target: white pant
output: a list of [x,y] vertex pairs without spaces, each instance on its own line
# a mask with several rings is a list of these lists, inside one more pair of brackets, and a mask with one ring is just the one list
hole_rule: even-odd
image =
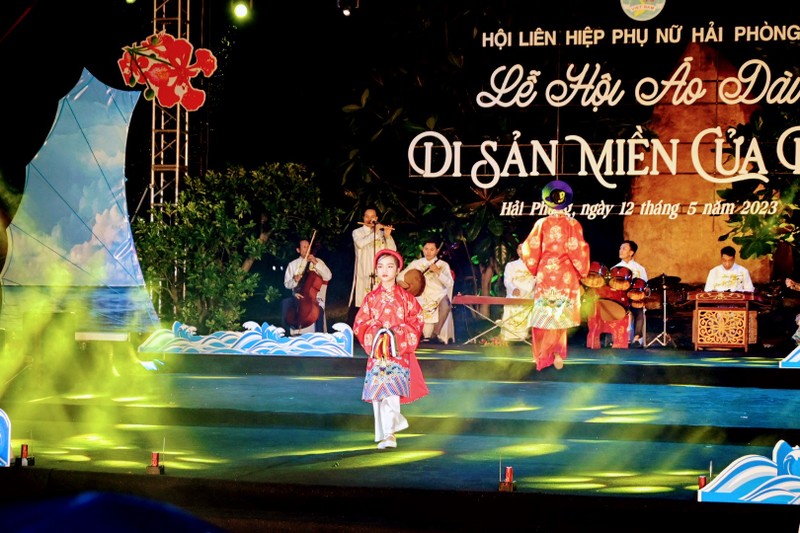
[[379,401],[372,401],[374,415],[375,437],[375,442],[380,442],[390,435],[408,428],[408,420],[400,413],[400,396],[394,395]]

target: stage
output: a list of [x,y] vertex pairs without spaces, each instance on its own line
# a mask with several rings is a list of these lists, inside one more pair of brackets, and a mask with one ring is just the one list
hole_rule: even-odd
[[[411,427],[398,436],[398,449],[378,452],[373,441],[371,407],[359,400],[365,364],[361,351],[352,358],[271,356],[163,355],[152,372],[134,363],[129,353],[83,350],[76,352],[69,381],[52,391],[36,358],[9,384],[0,406],[12,421],[12,452],[27,443],[36,466],[1,469],[4,501],[40,500],[92,490],[128,493],[175,505],[229,531],[275,530],[378,531],[475,529],[522,523],[531,530],[575,530],[601,526],[633,531],[669,531],[685,527],[721,527],[765,515],[775,531],[784,523],[796,530],[800,515],[795,506],[697,503],[697,476],[717,473],[732,461],[747,454],[769,456],[777,440],[800,444],[800,423],[795,415],[800,398],[795,371],[777,367],[784,354],[766,348],[694,352],[669,348],[588,350],[575,336],[564,369],[535,371],[528,344],[426,345],[417,352],[431,395],[403,408]],[[507,466],[513,467],[514,492],[498,490]],[[163,474],[146,474],[152,452],[159,452]]]

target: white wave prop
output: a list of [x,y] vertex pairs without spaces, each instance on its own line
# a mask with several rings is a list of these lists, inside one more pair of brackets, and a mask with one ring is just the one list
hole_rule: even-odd
[[272,326],[265,322],[260,325],[254,322],[246,322],[243,326],[246,330],[242,332],[225,331],[213,333],[205,336],[196,334],[196,328],[175,321],[171,330],[161,329],[152,334],[137,350],[141,353],[226,354],[230,355],[277,356],[353,357],[353,332],[350,326],[344,323],[333,324],[334,333],[309,333],[287,338],[283,328]]
[[756,455],[746,455],[736,460],[728,466],[708,484],[698,491],[698,502],[756,503],[797,505],[800,501],[800,447],[792,447],[782,439],[773,448],[772,459]]

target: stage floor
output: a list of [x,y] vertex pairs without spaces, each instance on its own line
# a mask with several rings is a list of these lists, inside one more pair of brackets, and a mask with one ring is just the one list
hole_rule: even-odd
[[[78,478],[76,489],[122,486],[142,486],[143,495],[158,494],[169,483],[172,501],[231,530],[238,529],[227,510],[203,507],[204,498],[181,500],[176,486],[216,486],[216,491],[242,492],[244,485],[268,492],[305,491],[357,494],[365,490],[394,490],[409,494],[459,495],[499,504],[527,496],[554,502],[591,502],[606,511],[630,505],[660,506],[687,505],[705,512],[713,505],[696,503],[697,476],[717,473],[734,460],[749,453],[769,457],[777,440],[800,444],[800,422],[795,415],[800,402],[794,370],[777,368],[785,354],[767,350],[690,352],[665,348],[592,350],[572,345],[564,370],[535,371],[528,344],[494,345],[425,346],[418,353],[431,395],[403,408],[411,427],[399,435],[397,450],[378,451],[372,438],[372,408],[360,400],[365,360],[362,354],[349,358],[165,355],[155,371],[145,371],[119,359],[76,362],[86,368],[65,382],[55,382],[43,367],[34,363],[10,383],[0,405],[12,420],[12,451],[27,443],[36,466],[10,469],[3,475],[26,476],[42,497],[55,479],[63,490]],[[513,494],[499,492],[499,483],[510,465],[516,486]],[[145,474],[153,452],[159,452],[164,474]],[[96,354],[80,353],[76,356],[96,359]]]

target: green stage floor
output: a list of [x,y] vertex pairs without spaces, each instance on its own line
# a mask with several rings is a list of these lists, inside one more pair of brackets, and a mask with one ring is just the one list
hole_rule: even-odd
[[[424,348],[418,353],[431,395],[403,408],[411,427],[399,436],[397,450],[378,451],[372,438],[372,408],[360,400],[365,359],[287,357],[167,355],[155,373],[116,364],[119,376],[101,364],[52,391],[39,374],[44,370],[33,365],[11,383],[0,404],[12,420],[12,451],[27,443],[36,465],[22,474],[41,477],[45,471],[68,486],[69,476],[119,476],[141,483],[250,483],[273,487],[342,490],[385,489],[497,497],[506,466],[514,468],[515,492],[507,497],[542,496],[645,504],[711,506],[695,502],[698,476],[717,473],[735,459],[750,453],[769,457],[777,440],[800,444],[800,391],[794,388],[795,370],[777,368],[784,354],[665,350],[590,350],[572,346],[564,370],[534,371],[528,345],[496,346],[453,345]],[[152,452],[159,452],[164,474],[146,474]],[[185,506],[200,515],[213,515],[186,502]]]

